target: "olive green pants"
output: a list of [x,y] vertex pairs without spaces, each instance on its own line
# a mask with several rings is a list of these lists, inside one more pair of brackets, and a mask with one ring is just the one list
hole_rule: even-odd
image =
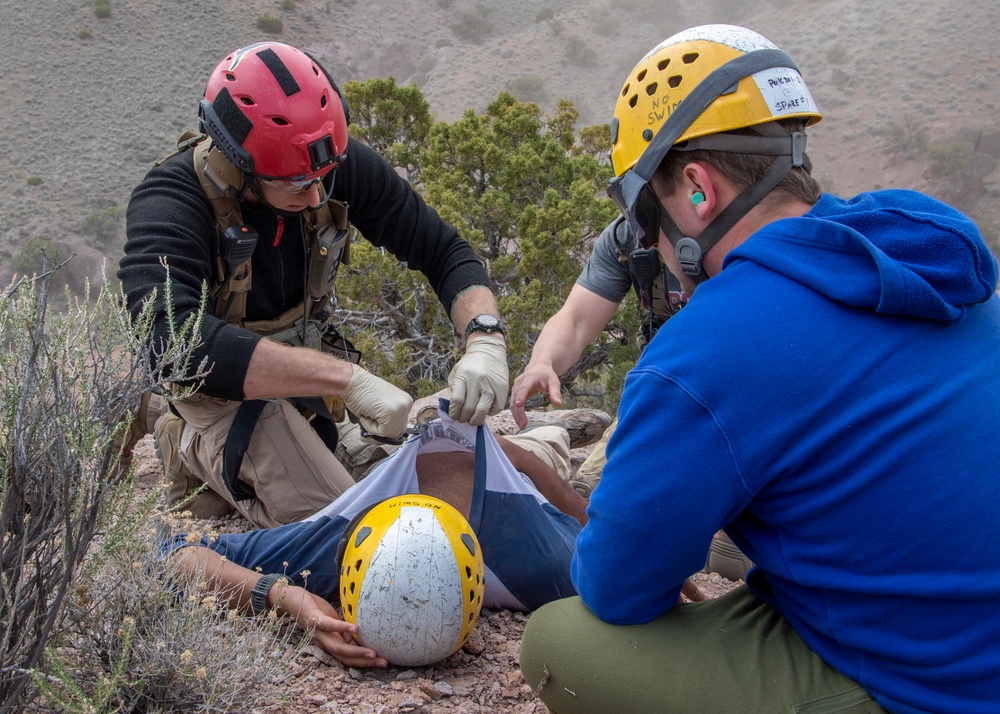
[[548,603],[533,614],[526,625],[519,662],[526,681],[553,713],[717,713],[862,714],[885,712],[862,687],[826,664],[799,638],[783,615],[742,586],[712,601],[679,605],[660,618],[644,625],[618,626],[600,621],[575,597]]

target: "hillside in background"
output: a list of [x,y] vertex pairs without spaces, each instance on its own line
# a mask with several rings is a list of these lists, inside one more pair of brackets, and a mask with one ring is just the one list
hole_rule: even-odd
[[0,198],[0,282],[9,280],[16,258],[34,238],[50,239],[78,256],[72,263],[73,283],[98,278],[105,256],[115,263],[120,252],[120,216],[130,191],[153,161],[167,153],[182,130],[196,127],[196,107],[210,69],[230,50],[268,36],[255,27],[258,16],[280,16],[284,31],[271,37],[311,50],[340,82],[387,75],[420,85],[437,120],[455,121],[466,110],[480,111],[505,88],[550,110],[561,96],[572,100],[580,111],[582,125],[608,122],[618,89],[632,65],[659,40],[690,25],[721,21],[743,24],[764,34],[795,57],[826,119],[809,134],[815,173],[829,190],[844,195],[878,187],[901,186],[928,191],[972,214],[995,244],[1000,212],[997,160],[1000,154],[998,54],[991,45],[1000,7],[971,0],[870,3],[859,0],[810,0],[793,6],[764,0],[683,2],[679,0],[339,0],[212,0],[198,3],[173,0],[113,0],[111,18],[97,20],[90,0],[28,4],[0,0],[0,61],[3,67],[0,168],[6,179]]

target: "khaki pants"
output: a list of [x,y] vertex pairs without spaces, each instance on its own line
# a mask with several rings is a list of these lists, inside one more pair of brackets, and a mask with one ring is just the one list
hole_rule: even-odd
[[590,454],[577,471],[576,479],[583,482],[592,489],[596,487],[601,479],[603,469],[607,462],[606,449],[608,442],[615,431],[617,426],[617,414],[606,429]]
[[779,712],[803,714],[882,714],[886,711],[873,701],[865,689],[824,662],[800,638],[782,614],[741,586],[715,600],[679,605],[651,623],[627,626],[612,625],[596,618],[576,596],[552,602],[532,614],[525,629],[520,652],[520,667],[527,683],[553,712],[605,714],[609,712],[697,714],[720,712]]
[[185,422],[180,444],[181,460],[190,472],[224,498],[256,527],[273,527],[309,516],[332,501],[355,482],[298,410],[284,399],[265,404],[242,461],[239,478],[254,488],[257,497],[236,502],[222,479],[224,446],[240,403],[196,395],[174,406]]
[[[330,451],[296,407],[283,399],[268,403],[261,414],[242,462],[239,478],[254,488],[257,497],[236,502],[222,478],[224,446],[240,403],[197,395],[174,406],[185,422],[179,449],[181,461],[191,474],[205,483],[257,527],[267,528],[302,519],[325,507],[399,447],[373,444],[362,439],[357,425],[345,421],[338,424],[340,439],[336,454]],[[570,474],[569,434],[559,427],[541,427],[525,434],[504,437],[534,454],[566,480]]]

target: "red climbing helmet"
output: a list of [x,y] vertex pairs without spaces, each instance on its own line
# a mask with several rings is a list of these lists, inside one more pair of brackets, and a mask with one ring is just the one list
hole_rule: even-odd
[[328,173],[345,158],[348,140],[348,112],[346,103],[332,79],[320,65],[303,51],[283,43],[263,42],[238,49],[221,61],[212,72],[199,111],[202,129],[229,160],[247,176],[273,180],[310,180]]

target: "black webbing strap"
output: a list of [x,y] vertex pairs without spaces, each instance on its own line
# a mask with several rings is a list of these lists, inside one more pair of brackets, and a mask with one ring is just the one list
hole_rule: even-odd
[[237,411],[227,437],[223,452],[223,480],[235,500],[239,501],[255,498],[256,493],[253,487],[239,478],[239,474],[244,456],[261,413],[267,402],[263,400],[247,400],[242,403]]
[[[261,414],[267,402],[266,400],[247,400],[242,403],[236,413],[225,442],[223,453],[223,480],[236,502],[257,497],[253,486],[239,478],[242,462]],[[317,415],[309,422],[331,453],[335,452],[339,439],[337,428],[332,415],[322,399],[317,397],[288,399],[297,407],[307,409]]]

